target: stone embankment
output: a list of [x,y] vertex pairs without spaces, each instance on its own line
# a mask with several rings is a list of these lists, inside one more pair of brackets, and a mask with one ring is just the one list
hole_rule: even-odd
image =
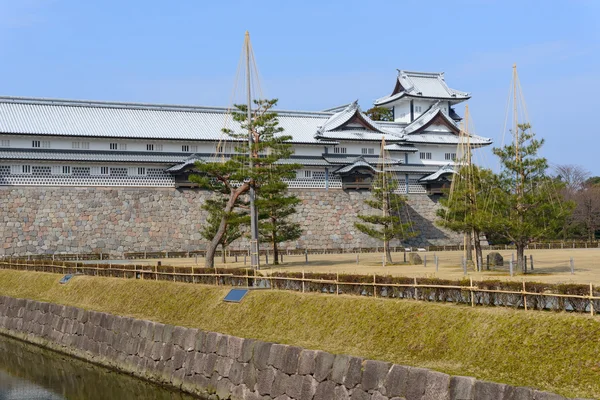
[[[200,208],[210,192],[198,190],[181,190],[161,188],[0,187],[0,236],[4,238],[0,251],[0,255],[15,255],[69,253],[102,253],[117,257],[127,252],[162,251],[194,251],[204,249],[207,243],[199,233],[208,215]],[[381,246],[381,242],[373,239],[357,231],[354,225],[358,213],[373,211],[363,201],[371,195],[368,191],[316,190],[293,191],[301,200],[294,218],[302,227],[304,234],[299,240],[284,244],[281,248],[338,249],[370,248]],[[439,245],[456,245],[463,242],[459,236],[435,226],[437,198],[424,195],[409,195],[407,199],[408,207],[400,213],[412,222],[419,235],[404,243],[414,246]],[[240,239],[231,245],[230,249],[247,249],[247,243]]]
[[565,399],[560,396],[527,388],[481,381],[468,377],[452,376],[430,370],[305,349],[293,346],[263,342],[210,332],[85,310],[73,307],[0,296],[0,333],[12,336],[147,379],[201,395],[208,399],[257,400],[507,400],[554,400]]

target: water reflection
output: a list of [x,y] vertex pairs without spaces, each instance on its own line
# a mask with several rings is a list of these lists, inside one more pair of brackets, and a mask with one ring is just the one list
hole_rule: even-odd
[[9,338],[0,335],[0,400],[104,400],[108,399],[191,400],[196,398],[158,386],[147,382],[50,351]]

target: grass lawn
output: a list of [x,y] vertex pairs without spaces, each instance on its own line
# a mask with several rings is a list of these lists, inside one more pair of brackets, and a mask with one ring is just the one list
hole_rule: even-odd
[[0,294],[10,296],[46,301],[239,336],[294,345],[433,369],[452,374],[473,376],[482,379],[522,386],[530,386],[572,397],[600,398],[600,319],[591,316],[560,313],[516,311],[504,308],[472,308],[457,305],[317,294],[305,294],[275,290],[251,291],[241,304],[224,303],[222,299],[229,289],[179,283],[78,276],[65,285],[58,285],[61,275],[32,272],[0,270]]

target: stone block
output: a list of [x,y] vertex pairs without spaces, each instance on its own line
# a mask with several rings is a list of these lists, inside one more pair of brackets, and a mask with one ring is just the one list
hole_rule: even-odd
[[408,371],[408,375],[406,389],[406,395],[405,393],[406,400],[421,400],[424,394],[427,381],[427,375],[429,371],[427,369],[419,368],[414,368],[410,367]]
[[312,400],[316,392],[319,382],[310,375],[305,375],[303,378],[302,388],[301,395],[299,400]]
[[279,370],[283,369],[284,360],[286,351],[288,346],[281,344],[273,344],[270,349],[269,359],[268,360],[268,364]]
[[275,380],[275,369],[269,366],[264,369],[259,371],[257,375],[257,379],[256,388],[259,394],[263,395],[267,395],[271,394],[274,378]]
[[476,381],[474,386],[473,393],[473,399],[481,399],[483,400],[488,399],[492,400],[497,399],[502,399],[506,385],[502,384],[495,383],[483,381]]
[[408,263],[412,265],[419,265],[423,264],[423,262],[419,254],[415,253],[409,253],[408,258]]
[[253,363],[258,370],[264,370],[268,365],[270,354],[270,349],[273,344],[271,343],[256,341],[254,345]]
[[300,399],[302,392],[302,388],[304,380],[304,376],[295,374],[290,376],[287,380],[287,385],[285,389],[285,393],[289,396],[294,399]]
[[173,344],[172,339],[173,334],[174,326],[170,325],[163,325],[161,334],[162,332],[161,339],[158,341],[160,342]]
[[442,373],[433,371],[428,371],[424,395],[421,400],[450,400],[450,394],[449,390],[450,382],[450,376]]
[[232,336],[228,336],[228,340],[227,351],[226,357],[236,360],[241,356],[243,341],[245,340],[239,337]]
[[323,381],[319,383],[314,396],[314,400],[329,400],[334,399],[335,395],[335,391],[336,385],[333,381]]
[[196,350],[196,343],[199,332],[197,329],[193,329],[189,328],[190,329],[187,329],[184,335],[183,342],[182,346],[183,350],[190,352],[191,351]]
[[533,389],[526,387],[515,387],[507,385],[504,390],[503,396],[503,400],[534,400],[534,393]]
[[488,256],[489,258],[489,262],[490,266],[504,266],[504,261],[503,257],[500,253],[496,252],[490,252]]
[[222,377],[228,377],[229,375],[230,370],[233,364],[234,360],[226,357],[217,356],[217,360],[216,363],[215,368],[218,374]]
[[225,378],[222,379],[218,381],[217,380],[216,391],[216,395],[217,395],[219,399],[229,399],[234,385],[231,383],[229,379]]
[[536,400],[566,400],[566,398],[562,396],[548,392],[540,391],[535,390],[533,393],[533,399]]
[[203,352],[206,353],[216,353],[218,349],[218,344],[222,335],[220,333],[212,332],[207,332],[205,335],[205,341],[203,347]]
[[194,356],[193,366],[192,367],[192,371],[196,374],[204,374],[207,355],[200,353],[196,352]]
[[332,371],[329,379],[338,384],[344,384],[344,378],[346,374],[349,364],[349,356],[339,354],[335,356],[335,358],[332,367]]
[[388,397],[385,396],[380,393],[381,392],[376,391],[372,394],[371,399],[372,400],[389,400]]
[[172,338],[172,343],[176,345],[177,345],[183,349],[184,345],[184,339],[187,329],[183,327],[179,326],[175,326],[173,329]]
[[241,352],[239,358],[238,356],[238,361],[242,362],[243,363],[247,363],[251,361],[254,353],[255,341],[251,339],[242,339],[243,341],[241,347]]
[[385,362],[369,360],[363,361],[363,373],[361,383],[363,390],[367,391],[372,390],[376,390],[382,387],[390,369],[391,364]]
[[155,342],[162,342],[163,336],[163,332],[165,325],[161,323],[155,323],[154,326],[154,331],[153,335],[151,339]]
[[229,370],[228,376],[230,380],[234,385],[238,385],[242,384],[243,380],[243,376],[244,364],[237,361],[232,360],[232,364]]
[[474,400],[473,394],[473,390],[476,380],[476,379],[471,377],[457,376],[452,376],[450,379],[450,384],[449,388],[451,400]]
[[274,378],[270,394],[270,397],[277,397],[281,395],[285,394],[287,388],[289,384],[289,376],[286,374],[276,369]]
[[385,379],[384,384],[385,391],[387,396],[392,397],[396,396],[399,397],[403,396],[407,393],[407,389],[409,372],[409,367],[394,364],[391,367]]
[[143,339],[148,339],[152,340],[154,332],[154,327],[155,323],[153,322],[144,320],[142,323],[140,333],[140,337],[145,338]]
[[256,384],[258,371],[255,367],[253,363],[246,363],[244,365],[242,378],[243,380],[243,384],[244,384],[250,388],[254,388]]
[[334,400],[350,400],[350,394],[348,390],[345,386],[341,386],[339,385],[335,387],[334,392]]
[[315,379],[319,382],[321,382],[328,378],[332,370],[334,359],[335,361],[335,356],[329,353],[321,351],[317,351],[315,358],[315,371],[313,375]]
[[313,374],[315,369],[315,363],[316,351],[312,350],[305,350],[305,349],[300,352],[298,364],[298,374],[302,375],[306,375]]
[[353,400],[371,400],[371,395],[363,390],[358,388],[353,390],[350,399]]
[[211,353],[210,354],[206,354],[206,356],[204,360],[204,374],[205,376],[210,378],[213,374],[215,371],[216,364],[218,355]]
[[185,357],[183,363],[183,367],[181,367],[185,370],[186,374],[186,375],[190,375],[193,373],[192,370],[194,364],[195,356],[196,352],[194,352],[190,351],[185,353]]
[[298,369],[299,356],[302,349],[298,347],[294,346],[287,346],[284,357],[283,364],[281,370],[285,373],[289,375],[296,374]]

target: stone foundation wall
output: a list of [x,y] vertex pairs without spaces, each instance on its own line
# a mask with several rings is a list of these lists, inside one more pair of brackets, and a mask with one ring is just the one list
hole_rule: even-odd
[[[51,253],[109,253],[118,256],[126,252],[151,251],[192,251],[205,248],[206,242],[199,233],[207,214],[199,208],[209,193],[205,191],[154,188],[1,187],[0,192],[0,234],[5,240],[0,248],[0,255],[19,255]],[[371,195],[367,191],[317,190],[295,191],[302,200],[295,218],[304,227],[304,234],[298,241],[284,244],[283,248],[346,249],[381,246],[381,243],[357,231],[354,225],[357,213],[371,210],[363,201]],[[401,214],[414,223],[414,229],[420,235],[404,243],[412,246],[441,245],[455,245],[461,242],[460,236],[435,226],[436,199],[425,195],[408,195],[408,206]],[[231,248],[248,248],[244,239],[233,244]]]
[[0,333],[9,335],[153,381],[173,386],[209,399],[254,400],[507,400],[560,400],[564,397],[527,388],[481,381],[468,377],[453,376],[433,371],[344,355],[335,355],[321,351],[306,350],[299,347],[263,342],[194,329],[117,316],[65,306],[0,296]]

